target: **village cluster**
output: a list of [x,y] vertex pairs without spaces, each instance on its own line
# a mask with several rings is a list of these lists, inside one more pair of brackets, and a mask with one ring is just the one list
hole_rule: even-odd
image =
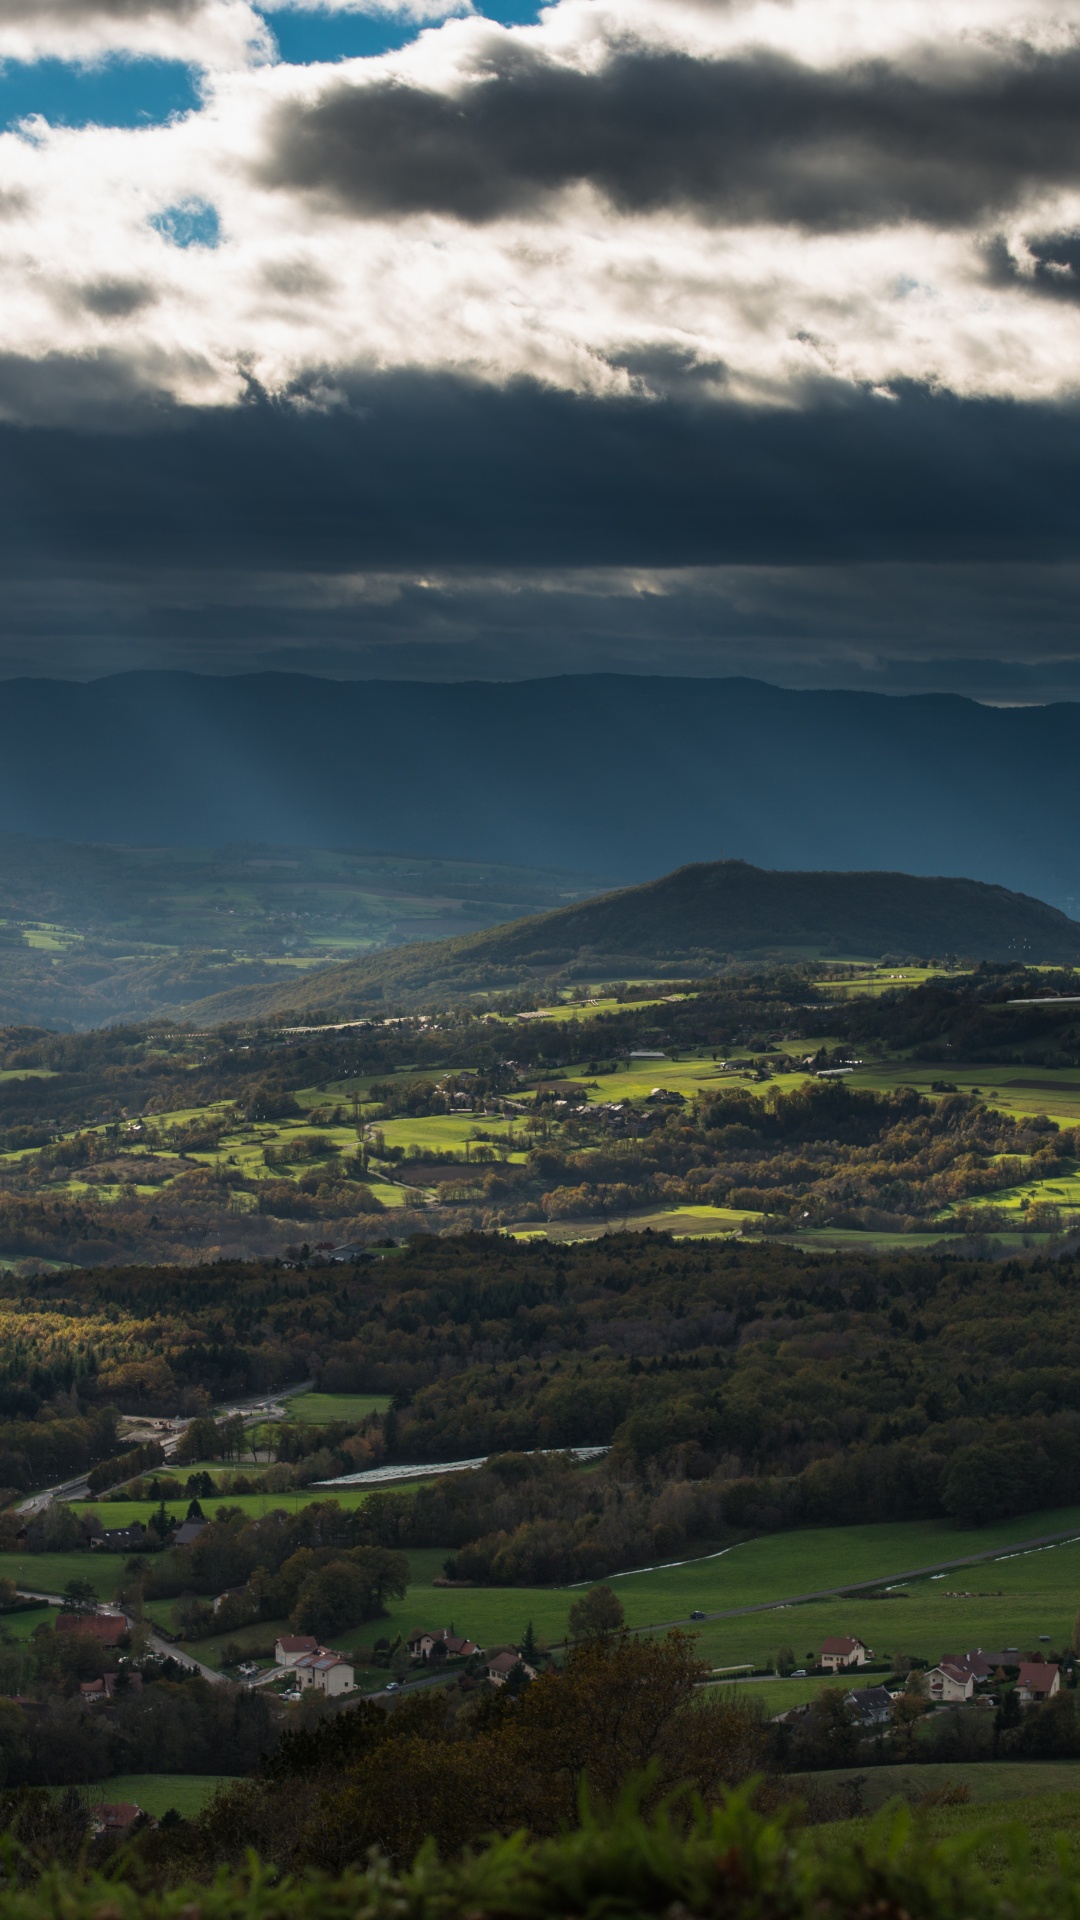
[[[537,1671],[512,1647],[487,1652],[472,1641],[455,1633],[452,1628],[412,1631],[406,1642],[412,1664],[437,1670],[449,1660],[469,1661],[471,1672],[495,1686],[502,1687],[510,1680],[535,1679]],[[306,1635],[279,1636],[275,1644],[275,1666],[287,1669],[294,1679],[293,1693],[281,1696],[299,1698],[305,1690],[315,1689],[333,1698],[355,1690],[355,1669],[348,1656],[320,1645],[316,1638]],[[387,1682],[386,1691],[397,1691],[400,1683],[392,1679]]]
[[[1041,1703],[1056,1696],[1062,1687],[1062,1670],[1058,1663],[1044,1659],[1037,1653],[1022,1657],[1018,1646],[988,1651],[980,1648],[960,1654],[943,1656],[937,1665],[928,1669],[913,1667],[903,1685],[884,1684],[855,1688],[845,1696],[858,1721],[866,1727],[889,1722],[896,1700],[913,1689],[932,1707],[955,1707],[974,1702],[996,1707],[998,1689],[1011,1684],[1022,1707]],[[825,1638],[818,1651],[818,1667],[824,1672],[837,1675],[868,1667],[874,1662],[874,1651],[853,1635]],[[784,1718],[807,1711],[804,1706],[793,1709]]]

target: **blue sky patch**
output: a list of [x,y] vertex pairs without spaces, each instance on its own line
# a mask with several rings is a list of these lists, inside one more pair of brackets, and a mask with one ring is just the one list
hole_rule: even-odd
[[[281,59],[290,64],[307,64],[378,55],[408,45],[424,27],[438,21],[418,22],[403,13],[312,10],[296,8],[261,8],[262,13],[276,39]],[[540,7],[535,0],[493,0],[493,4],[477,5],[477,11],[504,24],[531,24],[539,18]]]
[[0,67],[0,128],[7,130],[26,117],[40,114],[52,125],[81,128],[92,124],[115,127],[133,127],[164,124],[174,115],[199,107],[198,72],[182,62],[112,57],[88,67],[51,58],[30,62],[5,61]]
[[191,199],[169,207],[151,217],[150,225],[175,246],[186,249],[193,247],[216,248],[222,239],[218,211],[211,205],[199,199]]

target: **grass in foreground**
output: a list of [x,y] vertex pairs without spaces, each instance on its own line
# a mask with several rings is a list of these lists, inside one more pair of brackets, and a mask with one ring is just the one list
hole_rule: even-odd
[[1055,1856],[1052,1833],[1075,1823],[1065,1796],[1053,1796],[1025,1809],[1024,1826],[1011,1833],[997,1824],[969,1857],[954,1840],[986,1825],[986,1808],[949,1810],[938,1820],[884,1815],[875,1823],[785,1833],[782,1822],[753,1815],[738,1795],[725,1807],[699,1816],[688,1834],[662,1817],[647,1825],[627,1802],[609,1823],[587,1817],[582,1828],[545,1841],[498,1840],[489,1848],[442,1864],[427,1850],[403,1873],[378,1860],[334,1879],[316,1875],[279,1883],[252,1859],[241,1874],[159,1890],[113,1868],[108,1877],[60,1870],[22,1887],[8,1881],[0,1891],[0,1920],[36,1920],[45,1911],[69,1920],[158,1920],[158,1916],[211,1912],[216,1920],[316,1920],[361,1912],[370,1920],[445,1920],[448,1915],[499,1913],[506,1920],[585,1920],[612,1912],[633,1920],[685,1913],[722,1920],[849,1920],[909,1916],[917,1920],[1076,1920],[1077,1882],[1074,1860]]

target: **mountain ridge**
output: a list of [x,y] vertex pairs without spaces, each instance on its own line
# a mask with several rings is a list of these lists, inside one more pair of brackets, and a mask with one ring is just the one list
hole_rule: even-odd
[[748,679],[598,674],[511,682],[334,681],[301,674],[203,675],[146,670],[87,682],[14,679],[0,684],[0,831],[63,840],[205,847],[252,841],[478,860],[597,873],[624,885],[726,853],[766,868],[967,874],[1080,911],[1080,857],[1065,826],[1080,810],[1079,706],[991,708],[958,696],[791,690]]

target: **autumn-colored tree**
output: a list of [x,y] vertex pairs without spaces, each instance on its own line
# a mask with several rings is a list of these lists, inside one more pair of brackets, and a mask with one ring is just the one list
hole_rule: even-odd
[[568,1628],[571,1638],[580,1639],[620,1631],[624,1622],[624,1610],[620,1601],[608,1585],[597,1585],[571,1606],[568,1618]]

